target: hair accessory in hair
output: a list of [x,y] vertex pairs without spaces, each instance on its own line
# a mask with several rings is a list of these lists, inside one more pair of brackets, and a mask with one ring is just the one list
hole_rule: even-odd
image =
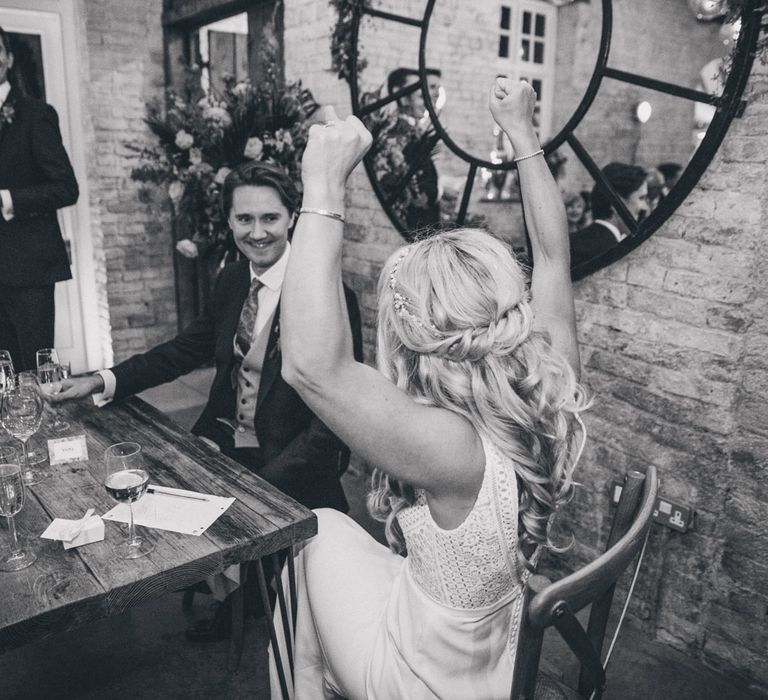
[[406,246],[401,252],[394,262],[389,275],[389,286],[393,292],[393,303],[397,314],[402,318],[407,318],[416,326],[427,330],[433,335],[439,338],[443,338],[443,334],[429,321],[425,324],[421,319],[408,309],[408,305],[412,303],[410,299],[397,290],[397,281],[396,276],[402,261],[408,254],[411,250],[411,246]]

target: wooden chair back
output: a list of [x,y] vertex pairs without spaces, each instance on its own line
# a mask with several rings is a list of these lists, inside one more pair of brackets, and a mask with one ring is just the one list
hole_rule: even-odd
[[[601,660],[602,648],[616,581],[643,548],[652,521],[658,487],[655,467],[649,465],[645,474],[632,470],[626,475],[605,552],[595,560],[572,574],[554,583],[542,575],[531,576],[526,587],[523,618],[518,638],[511,700],[534,700],[543,635],[546,628],[554,626],[580,661],[579,696],[601,698],[605,684],[605,673]],[[587,630],[583,628],[575,614],[592,603]]]

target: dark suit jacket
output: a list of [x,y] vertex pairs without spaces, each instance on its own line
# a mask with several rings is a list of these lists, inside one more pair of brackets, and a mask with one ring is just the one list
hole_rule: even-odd
[[576,266],[597,257],[605,251],[619,245],[613,233],[602,224],[596,222],[570,235],[571,259],[571,265]]
[[71,278],[68,256],[56,216],[57,209],[74,204],[77,200],[79,191],[73,170],[63,145],[56,112],[54,108],[38,100],[20,95],[16,89],[12,89],[5,104],[13,109],[12,123],[3,123],[0,129],[0,189],[9,189],[14,207],[14,218],[8,222],[0,215],[0,284],[19,287],[45,285]]
[[[254,428],[260,444],[260,449],[247,451],[254,461],[248,467],[295,499],[309,507],[330,507],[346,511],[347,503],[338,478],[349,461],[349,451],[337,437],[314,415],[297,394],[281,377],[281,355],[279,347],[279,306],[269,336],[258,395]],[[113,368],[117,380],[115,400],[177,378],[214,359],[216,371],[207,404],[192,431],[221,444],[224,428],[217,418],[235,419],[237,386],[232,382],[239,365],[233,350],[233,342],[240,313],[250,286],[249,264],[246,259],[225,266],[217,280],[210,307],[175,338],[144,353],[130,358]],[[362,361],[362,341],[360,315],[355,294],[345,287],[356,360]]]

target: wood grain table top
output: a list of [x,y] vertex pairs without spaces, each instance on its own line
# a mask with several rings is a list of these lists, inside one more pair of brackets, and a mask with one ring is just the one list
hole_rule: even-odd
[[[27,490],[24,509],[15,517],[19,535],[36,547],[38,561],[18,573],[0,572],[0,652],[108,616],[118,614],[142,602],[192,584],[235,563],[254,560],[300,542],[316,533],[317,525],[314,514],[236,462],[215,451],[136,397],[101,408],[94,407],[89,399],[60,406],[57,410],[72,425],[66,435],[86,434],[89,461],[47,466],[51,476]],[[141,444],[151,483],[235,498],[233,505],[200,537],[137,526],[138,534],[153,541],[156,549],[145,557],[129,561],[116,557],[114,547],[124,539],[126,526],[105,520],[105,540],[65,551],[60,541],[38,539],[54,517],[77,519],[91,506],[101,515],[116,505],[102,486],[103,455],[108,445],[131,440]],[[8,549],[6,518],[0,528],[0,549]],[[39,436],[46,439],[56,437],[46,428],[51,420],[45,418]]]

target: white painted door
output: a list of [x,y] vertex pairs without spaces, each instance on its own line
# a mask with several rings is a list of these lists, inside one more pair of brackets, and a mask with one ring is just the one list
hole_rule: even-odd
[[79,114],[79,87],[77,83],[77,66],[72,64],[79,59],[74,51],[74,9],[70,1],[32,0],[0,0],[0,24],[8,33],[25,35],[36,47],[39,41],[41,67],[44,80],[45,100],[55,108],[59,117],[64,145],[72,161],[80,189],[80,196],[77,205],[59,210],[59,219],[64,238],[70,251],[73,279],[56,285],[56,310],[55,343],[61,357],[72,362],[73,373],[103,367],[104,359],[100,339],[93,258],[88,221],[87,188]]

